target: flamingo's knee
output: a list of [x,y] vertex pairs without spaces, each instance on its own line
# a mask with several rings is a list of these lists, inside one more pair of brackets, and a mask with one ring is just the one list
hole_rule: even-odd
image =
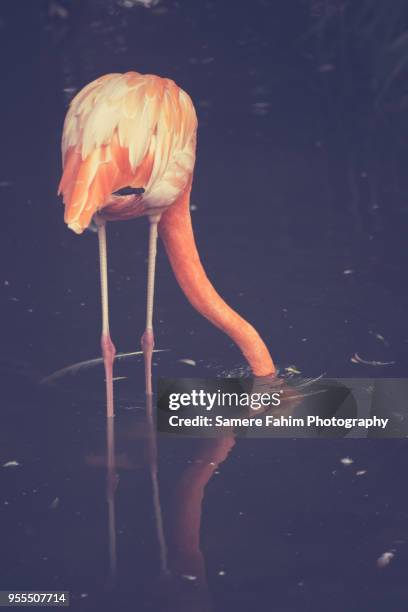
[[153,330],[151,329],[146,329],[141,339],[141,347],[144,353],[144,354],[153,352],[154,347],[154,337]]
[[116,349],[111,339],[109,334],[103,334],[101,338],[101,346],[104,362],[109,364],[113,364],[114,358],[116,354]]

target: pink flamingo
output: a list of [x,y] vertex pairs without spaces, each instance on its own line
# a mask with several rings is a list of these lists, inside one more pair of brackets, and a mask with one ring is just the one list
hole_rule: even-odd
[[197,120],[193,104],[189,96],[170,79],[133,72],[104,75],[85,86],[72,100],[64,124],[62,143],[63,173],[59,187],[65,206],[65,221],[74,232],[81,234],[94,220],[98,229],[102,308],[102,330],[101,343],[105,369],[108,416],[113,416],[113,389],[112,374],[115,349],[110,336],[109,323],[106,233],[106,221],[148,216],[150,227],[148,259],[146,326],[141,342],[145,360],[146,392],[152,394],[151,365],[154,345],[153,326],[154,285],[157,235],[161,236],[177,281],[193,307],[229,336],[240,348],[255,376],[268,376],[277,373],[270,353],[254,327],[232,309],[218,294],[207,277],[199,258],[192,229],[189,204],[195,159]]

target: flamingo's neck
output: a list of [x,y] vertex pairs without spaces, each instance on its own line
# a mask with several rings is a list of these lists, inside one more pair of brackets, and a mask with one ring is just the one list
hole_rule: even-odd
[[228,335],[239,347],[247,360],[255,376],[267,376],[275,374],[276,370],[268,349],[256,330],[224,301],[216,291],[209,280],[201,263],[194,239],[189,206],[190,192],[191,186],[184,193],[162,216],[159,226],[159,233],[164,243],[173,271],[180,286],[190,302],[200,313]]

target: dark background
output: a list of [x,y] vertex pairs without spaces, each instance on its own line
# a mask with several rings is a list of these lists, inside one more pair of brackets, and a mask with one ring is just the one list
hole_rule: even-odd
[[[0,1],[0,18],[2,94],[0,98],[1,135],[0,200],[2,216],[0,295],[2,303],[1,361],[3,405],[1,411],[1,465],[14,459],[20,466],[1,469],[2,588],[69,588],[81,609],[112,609],[114,599],[100,597],[107,571],[106,508],[105,502],[103,373],[100,364],[59,379],[52,388],[36,384],[43,376],[67,365],[98,357],[100,326],[99,281],[96,235],[87,233],[78,238],[64,226],[62,205],[56,194],[61,171],[60,138],[68,102],[85,84],[104,73],[134,70],[171,77],[192,96],[199,118],[197,162],[192,197],[194,224],[203,261],[219,293],[260,330],[282,372],[289,367],[305,376],[360,377],[405,377],[407,360],[407,90],[407,6],[403,1],[267,0],[165,0],[141,3],[134,0]],[[203,509],[202,543],[215,610],[306,611],[405,610],[407,562],[406,441],[307,441],[241,440],[208,486]],[[124,378],[116,384],[120,484],[117,492],[120,581],[115,594],[124,609],[156,610],[151,594],[157,570],[157,551],[151,502],[151,486],[146,469],[142,361],[137,358],[119,363],[114,373]],[[192,309],[177,286],[162,248],[158,257],[155,319],[157,348],[170,349],[156,358],[155,376],[207,376],[247,372],[241,355],[231,342]],[[118,351],[138,351],[145,315],[146,221],[137,220],[108,226],[111,328]],[[165,511],[178,477],[197,450],[177,440],[161,439],[159,473]],[[390,549],[395,556],[387,568],[377,568],[375,559]],[[179,363],[183,357],[197,364]],[[348,455],[354,463],[340,463]]]

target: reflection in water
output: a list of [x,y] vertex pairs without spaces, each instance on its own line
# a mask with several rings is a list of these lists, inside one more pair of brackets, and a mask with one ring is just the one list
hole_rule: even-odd
[[[168,542],[165,535],[158,476],[158,452],[152,395],[147,394],[145,418],[147,426],[146,433],[147,451],[146,456],[151,480],[154,517],[160,564],[160,587],[157,593],[157,604],[160,610],[195,611],[209,612],[212,608],[205,567],[205,561],[200,545],[200,535],[203,503],[206,486],[220,465],[227,457],[235,443],[234,436],[230,435],[222,438],[197,440],[197,449],[192,459],[182,473],[173,489],[167,518]],[[106,418],[107,459],[107,484],[109,571],[108,588],[114,588],[117,577],[117,550],[115,497],[118,481],[115,448],[115,419]]]
[[[117,536],[116,513],[115,497],[119,479],[117,471],[117,460],[115,452],[115,419],[106,417],[106,464],[107,468],[106,475],[106,496],[108,508],[108,538],[109,560],[109,572],[108,587],[113,588],[116,582],[117,574]],[[167,549],[164,532],[158,480],[157,444],[153,412],[152,395],[146,395],[146,411],[145,415],[147,426],[147,461],[151,479],[155,524],[159,551],[161,576],[165,578],[169,573],[167,558]],[[129,467],[129,462],[125,460],[124,465]]]
[[[234,432],[220,438],[197,439],[193,456],[171,489],[172,494],[164,521],[159,488],[157,437],[152,395],[146,394],[143,412],[143,425],[138,417],[131,428],[126,427],[125,437],[134,437],[139,448],[145,439],[147,450],[146,457],[150,478],[155,530],[159,556],[160,587],[157,592],[159,609],[172,610],[211,610],[205,560],[200,545],[202,509],[206,486],[218,468],[226,459],[235,443]],[[115,589],[118,579],[116,496],[118,484],[118,468],[133,468],[137,466],[127,454],[117,454],[116,441],[121,444],[122,432],[119,432],[119,440],[115,439],[115,423],[118,419],[106,418],[106,495],[108,514],[108,534],[109,570],[108,589]],[[308,394],[309,388],[316,379],[307,379],[292,381],[283,378],[242,380],[251,393],[266,391],[278,387],[285,390],[286,400],[282,409],[285,414],[291,413]],[[49,377],[42,382],[55,382],[63,377],[101,363],[103,359],[99,358],[64,368]],[[89,462],[98,465],[98,458],[94,459]],[[117,357],[130,357],[128,353]],[[142,441],[139,435],[142,430]]]
[[[159,485],[157,436],[152,394],[147,394],[142,429],[147,450],[146,459],[150,476],[154,523],[159,560],[159,580],[151,594],[155,601],[155,609],[163,611],[208,612],[212,610],[211,596],[207,578],[206,565],[200,542],[202,511],[206,487],[219,466],[226,460],[235,443],[235,436],[232,430],[223,437],[194,439],[194,453],[170,489],[171,493],[164,513],[162,506]],[[115,454],[115,419],[107,418],[107,477],[108,533],[110,568],[110,586],[116,583],[117,564],[115,510],[115,496],[117,481],[116,467],[129,467],[134,464],[128,457],[119,459]],[[286,400],[281,410],[286,415],[299,408],[301,401],[313,393],[313,379],[297,380],[295,387],[283,379],[243,380],[251,393],[270,390],[272,385],[285,390]],[[137,419],[130,431],[126,428],[126,436],[136,438],[136,444],[140,446],[141,421]]]
[[159,548],[160,564],[160,569],[163,576],[168,575],[169,571],[167,561],[167,549],[164,532],[159,490],[158,475],[158,465],[157,442],[153,412],[153,398],[152,394],[146,394],[146,417],[148,428],[148,460],[152,486],[153,504],[156,530]]
[[115,494],[118,482],[118,476],[116,471],[115,458],[115,439],[114,418],[106,418],[107,431],[107,472],[106,493],[108,508],[108,532],[109,554],[109,584],[113,586],[116,578],[117,566],[116,522],[115,501]]
[[170,592],[176,610],[184,611],[210,611],[212,607],[205,566],[205,560],[200,545],[200,536],[202,513],[202,509],[206,486],[220,465],[224,462],[235,443],[234,435],[224,437],[215,439],[197,440],[198,447],[193,459],[184,470],[174,488],[169,514],[168,526],[169,524],[170,563],[173,579]]
[[[108,587],[113,588],[115,584],[117,575],[117,536],[115,496],[119,479],[116,469],[115,444],[115,418],[106,418],[107,464],[106,494],[108,509],[108,537],[109,559],[109,574]],[[148,448],[147,459],[151,478],[154,513],[160,560],[160,569],[162,576],[167,576],[169,572],[167,564],[167,550],[164,532],[158,481],[157,443],[155,434],[151,395],[146,395],[146,402],[147,440]]]

